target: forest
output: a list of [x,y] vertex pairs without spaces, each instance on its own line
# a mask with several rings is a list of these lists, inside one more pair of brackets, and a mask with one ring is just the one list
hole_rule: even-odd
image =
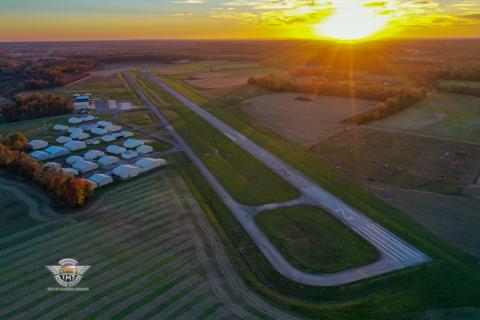
[[28,139],[21,133],[14,133],[0,139],[0,167],[4,168],[25,178],[33,180],[39,185],[50,192],[71,207],[81,207],[85,205],[87,200],[93,193],[93,186],[88,180],[73,177],[72,175],[66,174],[60,169],[51,166],[47,166],[28,155],[23,151],[28,150]]
[[49,94],[43,95],[39,94],[27,95],[22,95],[20,94],[15,96],[14,101],[14,105],[6,104],[0,104],[0,115],[4,122],[12,122],[26,120],[43,117],[61,115],[71,113],[73,110],[72,101],[65,98]]

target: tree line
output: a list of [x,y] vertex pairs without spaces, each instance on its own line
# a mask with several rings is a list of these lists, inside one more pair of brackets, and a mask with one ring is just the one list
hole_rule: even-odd
[[6,104],[0,104],[0,114],[5,121],[12,122],[26,120],[43,117],[67,114],[73,112],[73,105],[71,100],[49,94],[46,95],[34,94],[32,95],[19,95],[15,96],[14,101],[15,101],[14,105]]
[[47,166],[33,158],[24,152],[27,146],[28,140],[22,133],[14,133],[0,139],[0,167],[7,169],[26,178],[34,181],[48,191],[65,202],[69,207],[81,207],[85,205],[87,200],[93,193],[93,186],[88,180],[73,177],[72,175],[66,174],[61,169],[50,166]]
[[480,87],[473,87],[457,85],[437,85],[436,88],[439,91],[449,93],[464,95],[467,95],[480,97]]
[[426,97],[427,91],[424,87],[416,88],[398,88],[386,87],[381,84],[373,82],[361,82],[357,83],[345,82],[319,81],[305,82],[307,81],[292,81],[288,77],[271,75],[264,77],[249,77],[248,84],[262,87],[275,92],[296,92],[319,95],[347,97],[349,98],[353,97],[362,99],[382,101],[375,106],[372,110],[353,116],[345,121],[355,124],[362,124],[373,120],[377,120],[409,107]]
[[29,60],[23,59],[0,59],[0,83],[4,80],[8,82],[8,86],[4,90],[8,92],[12,96],[20,90],[36,90],[49,88],[64,85],[70,82],[84,77],[88,75],[87,71],[94,67],[96,62],[88,59],[50,59]]

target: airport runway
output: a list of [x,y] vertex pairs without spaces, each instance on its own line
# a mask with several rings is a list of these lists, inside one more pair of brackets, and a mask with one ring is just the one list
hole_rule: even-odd
[[275,269],[284,276],[293,281],[307,285],[316,286],[334,286],[346,284],[430,261],[430,258],[386,229],[370,219],[338,198],[329,193],[309,178],[274,155],[259,146],[176,91],[156,77],[144,70],[144,75],[174,96],[186,106],[268,167],[282,177],[301,192],[300,198],[294,201],[295,205],[300,204],[307,204],[322,207],[374,246],[380,254],[380,258],[374,263],[360,267],[329,274],[312,274],[304,272],[291,265],[269,239],[255,223],[255,216],[261,209],[291,205],[291,202],[265,205],[257,207],[246,206],[236,202],[193,151],[162,115],[151,101],[128,73],[124,73],[125,77],[184,150],[234,215]]

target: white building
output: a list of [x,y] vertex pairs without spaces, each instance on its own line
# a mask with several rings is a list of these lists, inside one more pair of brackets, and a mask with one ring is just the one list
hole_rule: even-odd
[[62,168],[62,171],[66,174],[72,175],[73,176],[77,176],[78,174],[78,170],[76,170],[72,168]]
[[118,108],[117,103],[115,100],[108,100],[108,103],[107,101],[109,109],[116,109]]
[[44,150],[44,151],[50,154],[50,158],[62,157],[63,156],[70,154],[70,153],[69,149],[63,147],[57,146],[51,146]]
[[45,149],[44,148],[48,147],[48,142],[41,140],[33,140],[29,142],[28,141],[28,146],[33,150]]
[[103,135],[105,136],[101,136],[102,141],[107,142],[111,142],[116,140],[117,138],[113,135]]
[[96,119],[96,117],[92,115],[88,115],[85,117],[84,118],[85,123],[87,121],[92,121]]
[[133,107],[130,102],[120,102],[119,105],[120,106],[119,109],[123,111],[129,110],[133,109]]
[[66,131],[70,128],[67,126],[58,124],[53,126],[53,130],[60,131]]
[[133,177],[138,176],[141,170],[136,166],[125,164],[126,165],[121,165],[117,167],[113,170],[113,174],[125,180]]
[[104,128],[98,127],[94,128],[91,131],[92,134],[101,135],[107,134],[108,131]]
[[137,152],[132,150],[129,150],[121,154],[121,157],[124,159],[128,159],[126,160],[132,159],[138,156],[138,153]]
[[72,138],[71,137],[63,136],[59,136],[56,140],[57,143],[63,144],[72,140]]
[[87,133],[83,132],[75,132],[70,135],[71,138],[77,140],[84,140],[89,138],[91,136]]
[[72,165],[73,169],[75,169],[82,173],[84,173],[92,171],[98,169],[98,165],[96,163],[89,161],[81,160],[76,162]]
[[72,156],[68,157],[65,161],[67,164],[72,165],[76,162],[79,161],[84,160],[84,158],[80,156]]
[[110,156],[103,156],[97,161],[100,166],[100,167],[104,168],[110,166],[119,162],[119,158],[118,157]]
[[105,129],[109,132],[118,132],[122,130],[122,127],[117,125],[109,125],[111,126],[106,126]]
[[153,147],[145,145],[144,145],[137,147],[136,150],[139,154],[147,154],[153,152]]
[[108,121],[102,121],[104,120],[100,121],[97,124],[98,126],[107,127],[112,125],[112,123]]
[[29,154],[29,155],[35,159],[39,161],[49,160],[51,155],[49,153],[42,151],[35,151]]
[[144,145],[144,141],[143,140],[131,139],[127,139],[123,144],[124,147],[127,148],[136,148],[141,145]]
[[126,150],[127,149],[116,145],[109,145],[106,150],[107,152],[112,154],[119,155],[125,152]]
[[94,188],[96,188],[104,186],[113,182],[113,177],[109,175],[103,174],[95,174],[88,178],[88,180],[93,184]]
[[135,166],[139,167],[140,168],[142,172],[166,165],[166,160],[164,159],[144,158],[141,159],[137,161],[136,160]]
[[134,133],[129,131],[122,131],[120,132],[121,136],[122,136],[126,138],[131,137],[135,134]]
[[87,152],[84,155],[85,160],[95,160],[105,155],[106,154],[102,151],[96,150],[91,150]]
[[73,124],[78,124],[83,122],[83,120],[81,118],[77,117],[71,117],[68,119],[68,123]]
[[64,144],[64,147],[71,151],[76,151],[81,150],[87,148],[87,146],[85,142],[81,141],[72,140]]
[[83,129],[76,127],[71,127],[67,129],[69,131],[67,132],[71,134],[76,133],[82,133],[83,131]]

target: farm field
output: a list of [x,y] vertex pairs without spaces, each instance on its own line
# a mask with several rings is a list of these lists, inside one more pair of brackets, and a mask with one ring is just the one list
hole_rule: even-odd
[[[199,221],[199,213],[190,193],[179,176],[174,171],[163,171],[152,175],[136,179],[125,185],[119,186],[103,194],[92,206],[77,214],[76,218],[53,230],[48,228],[56,221],[46,222],[39,226],[21,230],[22,238],[19,233],[0,237],[2,245],[0,251],[3,261],[0,278],[2,319],[60,318],[67,317],[77,319],[93,318],[132,319],[146,319],[154,317],[173,319],[236,318],[236,311],[251,319],[268,317],[260,307],[255,311],[240,295],[240,291],[233,290],[212,258],[212,244],[205,234],[205,223]],[[58,260],[67,257],[74,257],[83,265],[91,266],[78,286],[90,288],[88,292],[73,293],[49,292],[46,288],[57,286],[53,276],[44,266],[57,264]],[[256,297],[257,303],[263,303]]]
[[440,84],[442,85],[449,86],[456,86],[476,88],[480,88],[480,81],[474,81],[454,80],[440,80]]
[[393,188],[386,186],[372,186],[370,189],[386,201],[398,208],[418,222],[449,243],[480,260],[480,235],[477,230],[480,230],[480,203],[479,198],[471,195],[463,196],[442,195],[437,193],[423,192],[407,189]]
[[311,147],[310,152],[316,157],[329,164],[331,168],[345,176],[360,181],[365,184],[374,183],[383,183],[411,189],[416,189],[447,193],[461,193],[462,188],[475,182],[480,173],[480,146],[412,135],[407,133],[389,132],[362,126],[336,135]]
[[66,97],[70,97],[76,93],[91,93],[96,97],[102,96],[106,99],[123,100],[127,100],[131,102],[135,105],[141,104],[137,97],[130,89],[124,79],[123,79],[117,74],[110,76],[92,76],[73,83],[64,87],[56,88],[52,90],[48,90],[49,93]]
[[370,126],[387,130],[393,130],[449,139],[476,143],[480,144],[480,97],[450,94],[435,94],[427,98],[415,105],[403,111],[386,118],[367,124]]
[[363,100],[356,99],[354,103],[348,98],[320,96],[312,97],[313,101],[305,101],[295,100],[300,95],[296,93],[271,93],[246,100],[242,102],[242,108],[253,120],[274,131],[281,136],[292,141],[305,146],[310,146],[335,134],[344,130],[348,126],[340,122],[343,120],[355,114],[369,110],[377,103],[373,101]]
[[187,79],[186,83],[195,87],[206,89],[224,88],[240,86],[246,84],[249,77],[254,76],[264,76],[281,72],[280,70],[272,68],[254,68],[252,69],[239,69],[223,71],[215,71],[196,73],[191,79]]
[[256,216],[256,221],[259,226],[269,237],[291,263],[301,270],[310,273],[330,273],[364,265],[374,262],[378,257],[377,250],[321,208],[308,206],[297,206],[272,210],[263,212]]

